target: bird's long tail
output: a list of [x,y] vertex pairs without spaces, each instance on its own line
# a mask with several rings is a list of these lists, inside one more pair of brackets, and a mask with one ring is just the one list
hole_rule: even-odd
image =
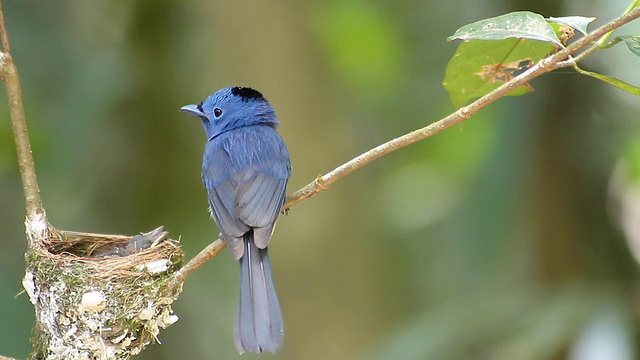
[[236,347],[239,353],[247,351],[258,353],[265,351],[274,353],[282,346],[283,338],[283,322],[282,315],[274,286],[267,249],[260,249],[255,245],[253,237],[253,229],[244,235],[244,253],[240,261],[240,290],[239,305],[236,320],[234,337]]

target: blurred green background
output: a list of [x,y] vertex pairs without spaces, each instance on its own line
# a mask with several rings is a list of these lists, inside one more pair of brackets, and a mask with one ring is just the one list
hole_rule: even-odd
[[[535,92],[522,97],[504,98],[462,124],[381,159],[339,181],[327,191],[297,205],[280,221],[270,249],[277,287],[286,322],[284,349],[271,359],[638,359],[640,300],[637,262],[629,249],[640,226],[640,215],[633,212],[640,202],[640,102],[638,98],[566,69],[534,80]],[[441,83],[447,62],[458,44],[444,41],[459,27],[476,20],[518,10],[530,10],[548,16],[598,16],[597,26],[624,11],[626,0],[555,1],[385,1],[341,0],[319,1],[66,1],[4,0],[4,7],[13,53],[21,75],[29,127],[42,195],[49,219],[58,228],[80,231],[133,234],[163,225],[180,240],[189,258],[215,238],[217,231],[209,215],[199,172],[205,137],[198,120],[177,111],[184,104],[198,102],[222,86],[249,85],[262,91],[278,112],[294,166],[289,193],[367,149],[436,120],[453,110]],[[190,276],[174,309],[181,320],[159,335],[163,344],[150,346],[138,359],[238,359],[231,337],[238,290],[238,266],[225,251]],[[19,295],[24,266],[24,206],[5,100],[0,101],[0,227],[3,249],[0,253],[0,355],[25,358],[34,314],[26,295]],[[640,60],[620,45],[590,58],[583,66],[640,84]],[[639,23],[622,28],[621,34],[640,34]]]

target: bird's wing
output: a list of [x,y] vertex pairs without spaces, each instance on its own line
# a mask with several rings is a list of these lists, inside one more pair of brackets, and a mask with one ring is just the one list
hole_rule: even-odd
[[235,213],[234,198],[236,190],[235,185],[228,178],[214,186],[208,188],[207,187],[212,214],[222,233],[234,237],[240,237],[249,230],[249,226],[240,219]]
[[267,227],[275,222],[284,202],[287,179],[280,179],[266,172],[257,172],[252,175],[249,180],[239,183],[236,189],[235,200],[235,211],[239,219],[244,223],[252,227],[257,228]]
[[252,170],[246,170],[241,177],[245,180],[236,184],[232,179],[227,179],[208,189],[212,213],[232,252],[236,246],[240,247],[242,235],[247,232],[250,228],[254,228],[254,241],[259,248],[264,248],[268,245],[274,225],[285,200],[285,191],[288,179],[280,179],[266,172],[256,172]]
[[242,238],[245,233],[250,230],[249,226],[241,221],[237,216],[235,212],[234,200],[237,183],[231,178],[226,165],[230,163],[229,154],[223,148],[217,147],[210,147],[205,153],[205,158],[203,163],[202,176],[205,187],[207,191],[212,215],[216,222],[221,233],[223,239],[236,259],[240,258],[243,254]]

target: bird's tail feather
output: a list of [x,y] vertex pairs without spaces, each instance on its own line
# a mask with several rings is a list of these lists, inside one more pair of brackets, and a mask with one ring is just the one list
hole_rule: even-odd
[[236,319],[234,339],[236,347],[239,353],[247,351],[258,353],[265,351],[274,353],[282,346],[283,338],[283,319],[273,282],[267,248],[263,249],[256,247],[253,237],[253,230],[244,235],[244,253],[240,261],[240,290],[239,305]]

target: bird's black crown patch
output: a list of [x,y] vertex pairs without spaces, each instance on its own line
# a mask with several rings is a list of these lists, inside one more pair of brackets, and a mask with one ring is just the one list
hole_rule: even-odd
[[233,95],[241,97],[243,101],[263,99],[263,95],[258,91],[252,88],[246,87],[232,87],[231,92]]

